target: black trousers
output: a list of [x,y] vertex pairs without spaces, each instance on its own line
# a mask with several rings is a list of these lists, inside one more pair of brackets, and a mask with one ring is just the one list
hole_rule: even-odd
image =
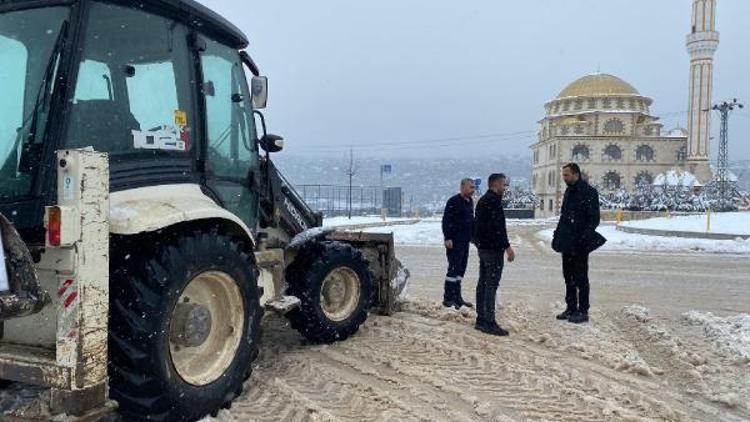
[[562,263],[563,271],[566,287],[566,294],[565,299],[568,310],[575,311],[588,312],[590,306],[589,299],[590,286],[589,285],[588,268],[589,254],[574,254],[564,253],[562,256]]
[[478,253],[480,262],[479,277],[476,294],[477,306],[477,324],[496,324],[495,313],[495,304],[497,291],[502,275],[504,264],[504,251],[486,250],[479,249]]
[[454,283],[462,281],[466,271],[469,253],[469,242],[454,242],[452,249],[446,249],[446,253],[448,261],[448,266],[445,281]]

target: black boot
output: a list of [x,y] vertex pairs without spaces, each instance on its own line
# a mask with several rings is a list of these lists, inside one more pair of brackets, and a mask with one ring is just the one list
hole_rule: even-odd
[[586,322],[589,320],[588,316],[588,312],[579,311],[575,311],[569,318],[568,321],[572,323],[580,324],[581,323]]
[[445,281],[444,288],[444,299],[442,303],[444,307],[460,307],[460,303],[458,305],[456,301],[455,286],[458,283]]
[[462,306],[465,306],[469,308],[473,308],[474,305],[471,303],[466,301],[462,298],[461,289],[461,280],[456,283],[455,299],[456,307],[459,308]]
[[489,323],[477,321],[475,325],[475,329],[484,333],[497,336],[508,336],[509,332],[505,330],[495,323]]
[[568,320],[575,311],[569,308],[568,307],[565,311],[557,315],[556,318],[558,320]]

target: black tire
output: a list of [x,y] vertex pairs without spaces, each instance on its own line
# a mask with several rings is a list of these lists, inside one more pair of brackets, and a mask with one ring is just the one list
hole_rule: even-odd
[[[355,333],[366,319],[375,293],[374,278],[362,253],[348,244],[339,242],[320,242],[305,248],[288,268],[287,277],[289,293],[301,299],[301,306],[286,314],[292,326],[309,340],[318,343],[330,343],[346,339]],[[354,271],[358,277],[360,292],[358,303],[348,318],[340,321],[333,320],[326,316],[321,303],[321,290],[324,279],[332,271],[339,267],[346,267]]]
[[[110,396],[119,403],[119,409],[125,420],[173,421],[192,421],[229,406],[232,400],[241,393],[243,383],[250,375],[253,360],[257,357],[262,313],[253,258],[243,250],[242,244],[214,231],[208,233],[202,232],[162,234],[168,240],[146,239],[124,246],[114,241],[111,265],[109,355]],[[172,311],[184,289],[195,276],[208,271],[216,271],[229,275],[241,293],[244,306],[243,332],[232,361],[220,377],[209,384],[198,386],[186,382],[176,370],[170,350],[170,322]]]

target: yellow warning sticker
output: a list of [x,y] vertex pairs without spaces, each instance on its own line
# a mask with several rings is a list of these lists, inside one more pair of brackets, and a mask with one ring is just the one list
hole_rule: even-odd
[[185,111],[181,110],[176,110],[175,113],[175,122],[176,126],[180,127],[184,127],[187,126],[187,114]]

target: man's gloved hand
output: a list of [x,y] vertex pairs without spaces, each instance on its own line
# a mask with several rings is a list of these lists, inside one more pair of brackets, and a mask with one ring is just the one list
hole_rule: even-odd
[[449,239],[446,239],[444,243],[446,248],[448,249],[452,249],[453,247],[453,241]]

